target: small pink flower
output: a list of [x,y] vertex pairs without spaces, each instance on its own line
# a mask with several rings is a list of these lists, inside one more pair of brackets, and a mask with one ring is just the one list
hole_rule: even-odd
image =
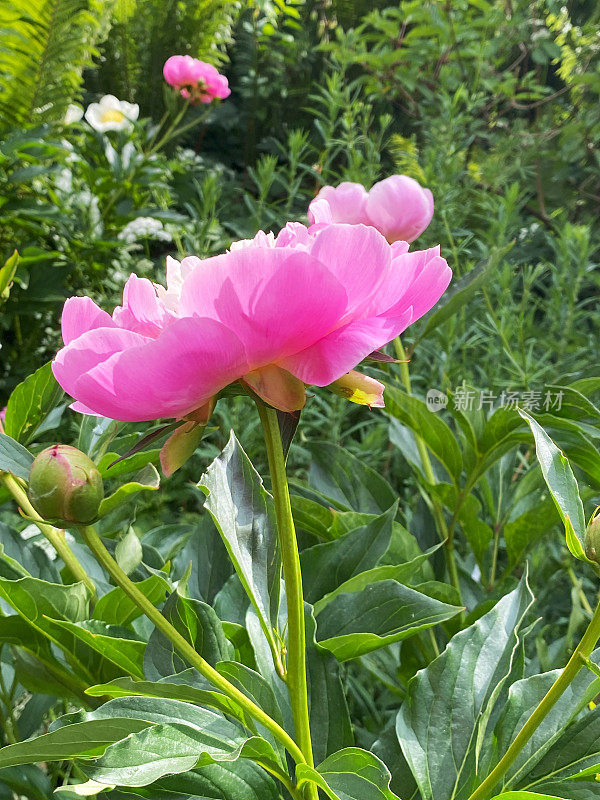
[[308,217],[311,224],[322,225],[334,222],[341,222],[370,225],[382,233],[390,243],[401,240],[411,242],[425,230],[431,221],[433,214],[433,197],[430,191],[420,186],[418,182],[406,175],[394,175],[376,183],[368,193],[360,183],[343,182],[336,187],[324,186],[309,206]]
[[334,223],[315,230],[292,222],[275,238],[261,232],[252,240],[239,244],[228,253],[203,260],[195,257],[184,258],[181,263],[168,258],[166,288],[154,286],[149,280],[132,275],[125,286],[122,305],[110,316],[86,296],[67,299],[62,316],[63,348],[52,363],[56,380],[76,400],[73,409],[125,421],[140,421],[167,418],[204,420],[216,394],[238,380],[270,404],[288,412],[304,407],[306,385],[328,386],[356,401],[382,407],[382,384],[352,371],[365,357],[391,340],[438,302],[452,275],[438,248],[408,253],[406,243],[390,244],[372,227]]
[[193,103],[209,103],[216,98],[225,99],[230,93],[227,78],[218,72],[214,66],[188,55],[182,56],[177,55],[169,57],[163,68],[163,74],[167,83],[177,89],[184,98],[188,99]]

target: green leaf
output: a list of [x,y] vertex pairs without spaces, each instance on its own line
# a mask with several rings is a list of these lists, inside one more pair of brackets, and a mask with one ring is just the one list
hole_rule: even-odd
[[515,791],[511,791],[503,792],[499,795],[494,796],[493,800],[565,800],[555,795],[542,794],[535,792],[519,790]]
[[0,431],[0,471],[8,472],[25,481],[28,482],[30,473],[34,458],[26,448],[10,437]]
[[120,716],[127,712],[128,718],[144,720],[152,725],[109,746],[101,757],[92,762],[80,762],[79,766],[89,778],[100,782],[125,786],[146,786],[167,775],[182,773],[212,761],[233,761],[241,757],[262,758],[271,763],[276,763],[276,758],[270,744],[262,738],[247,735],[242,726],[212,711],[178,701],[136,697],[113,700],[93,712],[87,713],[86,718]]
[[213,707],[226,714],[245,721],[245,714],[239,706],[198,675],[195,670],[191,668],[157,682],[140,680],[134,680],[129,677],[118,678],[106,684],[98,684],[87,689],[86,694],[95,697],[111,697],[116,698],[134,696],[162,698],[177,700],[202,706]]
[[596,708],[591,711],[586,711],[577,719],[568,726],[564,732],[541,757],[528,774],[524,783],[529,787],[545,784],[549,780],[562,782],[569,778],[578,779],[588,768],[592,768],[592,775],[600,771],[600,709]]
[[[254,702],[282,727],[284,726],[283,715],[274,691],[266,679],[261,675],[243,664],[232,661],[218,663],[215,669]],[[261,736],[270,742],[275,752],[278,752],[280,765],[285,769],[286,759],[285,752],[277,740],[263,726],[250,722],[248,726],[255,724]]]
[[[110,625],[127,626],[144,613],[138,607],[121,588],[115,587],[100,598],[94,608],[93,617]],[[162,576],[157,574],[136,583],[136,587],[156,606],[160,605],[164,600],[166,595],[171,589],[169,582]]]
[[0,616],[0,642],[15,645],[18,649],[16,653],[19,681],[32,692],[52,694],[59,697],[71,698],[75,695],[79,701],[82,696],[83,688],[70,670],[60,663],[52,651],[50,640],[24,621],[18,615]]
[[462,456],[454,435],[446,423],[436,414],[430,411],[423,401],[394,387],[386,387],[386,412],[407,427],[422,439],[429,449],[445,468],[453,482],[457,483],[462,471]]
[[99,460],[97,466],[102,476],[105,481],[113,480],[132,473],[141,471],[147,464],[152,463],[156,464],[159,460],[159,449],[154,449],[137,453],[128,457],[124,457],[114,452],[106,452]]
[[280,557],[274,506],[272,497],[264,488],[260,477],[232,432],[228,443],[219,457],[211,464],[198,485],[207,497],[205,506],[213,518],[248,597],[255,609],[265,635],[275,652],[278,646],[273,631],[277,626],[280,586]]
[[11,284],[16,273],[20,258],[19,253],[15,250],[8,258],[0,269],[0,302],[7,300],[9,295]]
[[461,609],[441,602],[393,580],[385,580],[369,585],[360,592],[338,594],[317,616],[317,638],[319,645],[331,651],[339,661],[343,661],[357,657],[394,642],[401,641],[460,613]]
[[[230,660],[233,655],[233,649],[225,635],[222,624],[213,609],[204,602],[183,597],[176,590],[165,603],[163,614],[205,660],[214,666],[217,662]],[[189,666],[176,651],[172,643],[156,628],[151,635],[145,652],[144,667],[146,676],[153,681],[186,670]]]
[[7,435],[26,445],[31,441],[40,425],[47,417],[49,413],[58,407],[64,396],[64,392],[55,379],[51,369],[51,364],[47,363],[27,378],[14,389],[7,403],[4,430]]
[[101,718],[61,727],[37,738],[6,746],[0,749],[0,768],[51,761],[57,761],[79,757],[89,757],[101,754],[107,746],[132,733],[147,727],[148,723],[140,719]]
[[334,590],[343,582],[364,571],[374,567],[387,550],[391,541],[392,529],[398,506],[396,501],[386,513],[376,517],[372,522],[347,533],[334,541],[320,544],[302,551],[300,558],[304,583],[304,594],[307,602],[313,603]]
[[398,714],[396,729],[401,747],[419,787],[423,800],[436,800],[453,797],[467,797],[475,777],[476,756],[486,732],[489,718],[510,673],[519,644],[518,630],[533,598],[524,578],[518,588],[503,598],[473,625],[454,636],[443,653],[410,680],[406,698]]
[[[184,574],[191,563],[191,568],[187,581],[187,588],[190,596],[204,601],[212,605],[215,597],[232,573],[232,566],[227,551],[210,515],[205,513],[201,518],[182,548],[175,554],[163,554],[172,559],[172,567],[171,574],[174,580]],[[146,545],[147,535],[142,541]],[[160,529],[157,529],[157,535],[160,535]]]
[[544,479],[549,489],[566,531],[566,540],[568,548],[576,558],[591,563],[585,554],[584,547],[586,527],[583,506],[573,472],[567,459],[537,422],[530,415],[523,411],[519,411],[520,415],[527,421],[531,428],[535,440],[537,456]]
[[[577,753],[578,768],[571,767],[570,773],[579,775],[585,764],[599,761],[590,756],[590,750],[598,752],[600,748],[597,743],[586,750],[573,750],[571,724],[600,690],[600,679],[588,669],[582,669],[564,692],[524,746],[504,778],[505,788],[511,788],[523,782],[554,744],[562,741],[562,759],[566,747],[571,754]],[[499,754],[504,753],[517,734],[560,674],[560,669],[545,673],[534,675],[515,682],[510,688],[508,698],[494,731],[495,752],[496,758],[489,766],[490,771],[499,758]],[[598,714],[587,712],[586,725],[598,731]],[[591,655],[592,664],[596,669],[600,654],[598,650]],[[550,776],[556,779],[556,760],[554,760]],[[586,731],[585,738],[589,744],[589,735]]]
[[123,795],[123,797],[141,797],[150,800],[238,800],[280,800],[281,795],[274,780],[259,766],[248,760],[241,760],[229,763],[225,762],[209,764],[184,774],[166,776],[150,785],[147,789],[143,789]]
[[131,526],[123,538],[118,541],[115,548],[115,559],[122,570],[129,575],[138,567],[142,560],[143,554],[141,542]]
[[125,503],[131,503],[134,496],[141,492],[155,491],[159,488],[160,482],[160,477],[155,467],[151,464],[147,464],[138,474],[135,480],[126,483],[120,486],[114,493],[103,499],[100,505],[98,515],[101,517],[105,516],[120,506]]
[[312,744],[315,761],[321,761],[341,749],[355,744],[348,706],[341,679],[340,667],[333,655],[316,644],[316,623],[311,606],[305,603],[305,622],[307,653],[308,701]]
[[46,621],[51,626],[57,626],[63,628],[124,671],[140,679],[144,678],[143,662],[146,643],[132,638],[124,638],[121,634],[125,631],[105,624],[97,620],[91,620],[77,624],[64,620]]
[[83,582],[68,585],[56,584],[29,577],[24,577],[16,580],[8,580],[0,577],[0,596],[21,616],[29,623],[44,633],[44,618],[59,619],[67,619],[77,623],[88,617],[89,602],[88,592]]
[[373,753],[354,747],[349,747],[333,754],[314,769],[305,764],[298,765],[296,769],[297,782],[300,787],[307,781],[315,781],[331,800],[400,800],[389,788],[391,776],[386,766]]
[[414,585],[422,579],[420,567],[432,554],[442,546],[441,543],[431,548],[425,553],[420,554],[410,561],[398,564],[385,564],[358,574],[341,584],[331,592],[315,603],[314,608],[317,615],[323,608],[340,594],[360,592],[372,584],[387,580],[392,580],[405,585]]
[[341,447],[327,442],[310,442],[305,445],[311,455],[310,467],[308,479],[311,486],[321,493],[336,507],[343,511],[354,510],[368,513],[379,514],[387,512],[398,497],[387,481],[380,475]]

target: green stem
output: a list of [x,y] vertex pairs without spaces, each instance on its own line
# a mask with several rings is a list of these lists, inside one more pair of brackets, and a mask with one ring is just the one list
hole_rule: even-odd
[[143,612],[154,625],[174,646],[184,659],[217,688],[235,702],[253,718],[271,732],[276,739],[286,748],[296,763],[305,763],[305,758],[295,742],[273,719],[211,666],[173,626],[128,577],[107,550],[93,526],[81,527],[83,538],[100,565],[104,567],[114,581]]
[[[287,676],[297,742],[309,767],[314,765],[310,730],[306,673],[306,653],[304,607],[301,568],[287,481],[285,463],[277,414],[274,409],[257,402],[257,406],[263,429],[266,446],[277,520],[288,611]],[[306,789],[308,800],[318,799],[317,787],[311,782]]]
[[506,752],[497,765],[488,776],[475,790],[467,800],[485,800],[493,795],[493,791],[541,723],[574,679],[584,664],[584,660],[588,659],[600,637],[600,602],[583,636],[564,669],[530,716],[513,741]]
[[[451,582],[461,599],[460,583],[454,554],[453,533],[449,531],[445,521],[442,506],[436,496],[430,497],[432,513],[441,539],[445,542],[445,549],[446,562]],[[426,480],[433,487],[437,482],[426,445],[422,438],[417,434],[413,432]],[[408,394],[412,394],[407,355],[399,336],[392,341],[400,364],[400,373],[403,384]]]
[[39,529],[56,551],[76,581],[82,581],[90,593],[92,600],[96,598],[96,589],[94,584],[79,561],[66,542],[63,531],[45,522],[32,505],[25,491],[13,475],[6,473],[0,473],[0,480],[26,515],[33,520]]

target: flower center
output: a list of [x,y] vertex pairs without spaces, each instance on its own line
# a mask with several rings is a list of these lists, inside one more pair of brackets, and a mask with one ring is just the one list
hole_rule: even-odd
[[110,109],[102,113],[101,120],[103,122],[120,122],[125,119],[125,115],[121,111],[114,109]]

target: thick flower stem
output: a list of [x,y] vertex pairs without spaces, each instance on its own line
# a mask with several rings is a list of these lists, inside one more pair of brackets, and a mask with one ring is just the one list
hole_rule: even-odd
[[[300,561],[290,501],[283,449],[276,410],[256,402],[261,421],[266,444],[278,529],[287,602],[288,621],[287,668],[288,683],[297,741],[307,763],[314,766],[308,708],[304,606]],[[311,800],[319,797],[315,784],[307,784],[307,797]]]
[[100,565],[104,567],[116,583],[138,607],[163,635],[170,641],[185,660],[217,688],[234,701],[253,718],[271,732],[276,739],[286,748],[296,763],[305,763],[306,760],[294,740],[264,711],[213,668],[169,622],[128,577],[113,558],[105,547],[93,526],[81,527],[83,538]]
[[565,691],[572,682],[591,654],[600,637],[600,603],[599,603],[583,636],[564,669],[530,716],[513,741],[506,752],[497,765],[488,776],[475,790],[467,800],[488,800],[493,794],[494,789],[506,773],[536,730]]
[[56,551],[76,581],[82,581],[90,593],[92,600],[96,598],[96,589],[91,579],[66,542],[63,531],[44,521],[42,517],[35,511],[25,491],[17,480],[9,473],[0,472],[0,480],[26,515],[33,520],[39,529]]
[[[431,497],[431,509],[441,538],[445,544],[444,550],[446,557],[446,562],[451,582],[461,598],[460,583],[454,553],[453,533],[449,531],[444,518],[442,506],[436,497]],[[414,436],[426,479],[430,485],[434,486],[437,482],[426,445],[422,438],[416,432]],[[393,342],[397,357],[400,363],[400,371],[402,382],[408,394],[412,394],[407,355],[399,336]]]

